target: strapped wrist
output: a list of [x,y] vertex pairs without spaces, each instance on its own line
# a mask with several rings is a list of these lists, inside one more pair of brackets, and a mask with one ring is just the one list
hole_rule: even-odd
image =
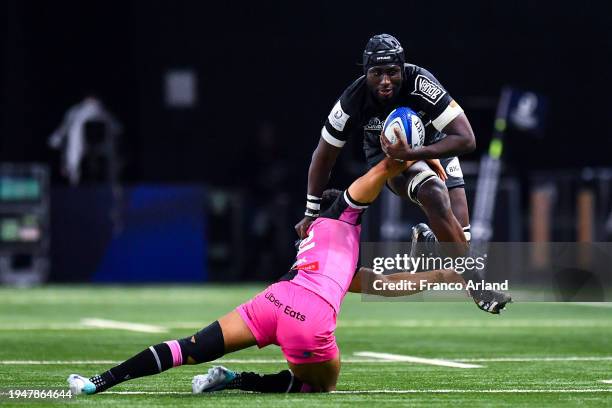
[[318,217],[320,212],[320,207],[322,199],[323,198],[319,197],[313,195],[307,194],[306,208],[305,215],[309,217],[314,218]]

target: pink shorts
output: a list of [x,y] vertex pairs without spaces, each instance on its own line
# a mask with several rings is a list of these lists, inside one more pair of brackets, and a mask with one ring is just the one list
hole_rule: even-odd
[[330,360],[338,356],[339,352],[334,335],[336,324],[336,313],[330,304],[314,293],[289,281],[282,281],[271,285],[252,299],[241,305],[236,309],[253,334],[260,348],[273,344],[279,345],[286,359],[290,362],[296,364],[312,363]]

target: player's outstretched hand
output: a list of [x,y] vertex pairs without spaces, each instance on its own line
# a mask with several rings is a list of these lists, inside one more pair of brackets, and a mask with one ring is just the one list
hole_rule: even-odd
[[502,292],[490,290],[470,290],[469,293],[472,297],[478,308],[486,312],[494,314],[498,314],[505,308],[506,304],[512,302],[511,296]]
[[312,222],[316,219],[316,218],[305,216],[299,223],[295,225],[295,230],[300,239],[303,239],[307,237],[307,231]]

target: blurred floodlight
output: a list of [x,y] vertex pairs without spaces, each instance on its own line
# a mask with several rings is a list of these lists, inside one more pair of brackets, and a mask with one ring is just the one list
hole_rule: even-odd
[[176,70],[170,70],[166,73],[165,80],[165,102],[167,107],[172,108],[190,108],[194,107],[197,101],[197,76],[195,71],[190,69],[178,69]]

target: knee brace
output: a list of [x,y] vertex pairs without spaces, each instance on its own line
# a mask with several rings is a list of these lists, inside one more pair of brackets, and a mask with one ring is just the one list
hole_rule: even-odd
[[422,171],[415,175],[409,183],[407,191],[407,194],[410,200],[420,206],[422,205],[417,198],[418,192],[421,186],[433,178],[437,177],[436,173],[432,169],[428,169]]
[[216,321],[193,335],[176,341],[180,347],[181,357],[183,364],[197,364],[215,360],[225,354],[223,334],[219,323]]

